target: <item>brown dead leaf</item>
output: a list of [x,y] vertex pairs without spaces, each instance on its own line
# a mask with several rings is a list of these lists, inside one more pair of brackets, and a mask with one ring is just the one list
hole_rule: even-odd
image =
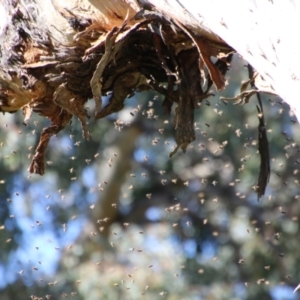
[[227,83],[227,82],[223,75],[217,67],[212,62],[210,59],[211,56],[216,56],[214,51],[211,50],[212,48],[202,41],[201,37],[194,36],[194,40],[197,46],[199,53],[200,56],[208,69],[210,76],[216,87],[218,91],[222,90],[226,87]]
[[31,164],[29,168],[29,172],[37,174],[42,175],[45,173],[45,153],[51,137],[52,136],[56,134],[67,125],[70,120],[72,116],[71,114],[64,110],[61,110],[58,106],[58,114],[53,118],[51,126],[43,130],[40,139],[39,143],[36,149],[35,154],[32,160]]

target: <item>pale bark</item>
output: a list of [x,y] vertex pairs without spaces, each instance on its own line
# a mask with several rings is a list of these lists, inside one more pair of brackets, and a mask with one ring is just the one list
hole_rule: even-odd
[[277,0],[272,1],[250,0],[245,1],[233,0],[224,1],[220,0],[213,0],[209,1],[203,0],[172,0],[166,1],[152,0],[150,1],[158,10],[171,15],[175,18],[180,18],[181,22],[192,27],[196,31],[201,28],[220,37],[232,47],[262,75],[265,81],[265,86],[259,86],[263,89],[269,89],[273,90],[287,102],[295,112],[299,122],[300,120],[300,102],[298,99],[298,90],[300,86],[300,61],[299,57],[300,49],[300,44],[297,39],[297,31],[300,27],[300,2],[295,0],[289,0],[285,1]]

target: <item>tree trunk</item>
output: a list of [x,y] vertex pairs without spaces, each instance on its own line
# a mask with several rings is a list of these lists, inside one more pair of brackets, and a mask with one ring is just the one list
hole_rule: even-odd
[[[33,1],[29,0],[19,1],[7,0],[0,4],[0,55],[1,59],[0,82],[0,111],[13,112],[22,109],[25,116],[24,122],[28,121],[33,111],[51,119],[52,125],[43,131],[30,168],[31,172],[44,174],[44,156],[50,137],[64,128],[74,115],[81,121],[84,138],[90,137],[86,122],[87,116],[84,105],[89,98],[95,99],[95,119],[102,118],[123,108],[126,97],[136,91],[152,89],[165,95],[164,108],[169,112],[173,104],[177,104],[174,123],[177,146],[175,152],[180,148],[184,151],[189,143],[194,140],[193,111],[203,99],[211,95],[210,88],[213,83],[218,91],[224,89],[227,84],[225,75],[234,52],[238,53],[260,73],[252,78],[258,90],[279,95],[292,107],[300,121],[300,105],[295,97],[300,78],[300,61],[297,56],[300,49],[300,44],[294,41],[291,31],[300,28],[299,4],[295,1],[249,1],[219,0],[212,1],[174,0],[165,1],[157,0],[116,0],[112,1],[74,0],[63,2],[56,0]],[[109,105],[102,107],[102,96],[111,94]],[[239,99],[248,101],[252,91],[240,94]],[[211,60],[212,56],[218,58],[214,64]],[[160,83],[168,83],[168,88],[164,88]]]

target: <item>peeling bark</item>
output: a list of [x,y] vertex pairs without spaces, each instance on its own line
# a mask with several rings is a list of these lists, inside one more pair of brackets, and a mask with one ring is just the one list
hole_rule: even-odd
[[[172,155],[180,148],[185,152],[187,145],[195,139],[193,124],[193,111],[203,99],[211,95],[209,89],[213,83],[218,90],[224,89],[227,83],[225,75],[235,49],[250,62],[271,85],[266,89],[256,85],[259,90],[275,93],[284,94],[276,77],[281,66],[278,57],[275,62],[269,47],[258,33],[253,15],[257,10],[259,15],[268,8],[275,15],[279,4],[268,3],[264,6],[256,4],[254,0],[249,0],[241,6],[239,14],[249,17],[242,25],[242,33],[252,38],[249,48],[239,45],[238,21],[239,17],[232,14],[235,3],[227,3],[223,12],[217,8],[223,6],[219,0],[209,4],[198,1],[193,10],[191,0],[150,1],[120,0],[116,1],[72,0],[65,3],[55,0],[36,1],[28,0],[17,2],[8,0],[0,4],[0,44],[1,69],[0,74],[0,111],[12,113],[22,108],[27,122],[33,111],[52,120],[51,127],[44,129],[29,171],[40,174],[44,174],[44,156],[50,137],[62,130],[74,115],[81,121],[84,138],[89,137],[84,106],[89,98],[93,98],[96,104],[95,118],[99,119],[121,110],[127,97],[136,91],[151,89],[163,94],[165,98],[163,105],[169,113],[174,103],[177,104],[174,124],[177,147]],[[260,50],[268,64],[264,62],[265,70],[256,65],[262,61],[256,51],[259,42],[266,47]],[[258,91],[244,90],[235,99],[247,100]],[[291,88],[300,76],[298,67],[289,80]],[[110,92],[111,96],[109,103],[106,107],[102,107],[102,96],[107,96]],[[257,30],[257,44],[249,31],[247,27]],[[275,44],[272,40],[275,55],[280,56]],[[211,56],[218,59],[216,63],[211,62]],[[289,2],[287,7],[298,6]],[[276,72],[270,65],[275,64]],[[163,87],[168,82],[168,89]]]
[[[3,27],[1,38],[5,45],[1,49],[2,68],[0,76],[1,105],[0,110],[4,112],[13,112],[22,108],[27,122],[32,111],[51,119],[52,125],[43,132],[29,171],[44,175],[44,155],[50,137],[62,130],[73,115],[81,121],[84,138],[89,138],[86,120],[87,116],[84,105],[89,98],[94,98],[96,105],[95,114],[96,120],[123,109],[125,99],[136,91],[153,89],[166,94],[165,104],[170,112],[173,102],[177,103],[175,123],[177,146],[185,151],[187,146],[195,137],[193,126],[193,111],[208,94],[208,89],[204,93],[201,87],[207,81],[203,66],[206,66],[211,80],[220,89],[224,88],[225,81],[218,65],[211,62],[210,56],[216,56],[221,52],[230,53],[232,49],[218,38],[213,42],[204,36],[199,37],[179,21],[171,19],[168,15],[162,16],[150,7],[151,11],[128,1],[119,1],[124,6],[121,10],[115,5],[109,8],[106,4],[84,1],[71,9],[56,2],[47,2],[55,14],[56,22],[46,18],[49,23],[39,27],[40,13],[44,13],[45,4],[26,1],[19,4],[7,3],[5,7],[11,14],[11,20]],[[169,87],[167,93],[161,85],[168,82],[178,86],[178,93],[173,92]],[[102,107],[102,96],[111,93],[110,101],[106,107]],[[200,60],[199,67],[193,62]],[[86,12],[83,7],[89,7]]]

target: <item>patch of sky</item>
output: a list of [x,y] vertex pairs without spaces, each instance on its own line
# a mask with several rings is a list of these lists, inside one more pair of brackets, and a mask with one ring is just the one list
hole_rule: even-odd
[[239,300],[246,299],[247,295],[247,289],[245,285],[241,283],[238,283],[234,285],[233,290],[236,297],[236,299],[241,299]]
[[94,166],[88,166],[86,167],[85,167],[82,173],[82,181],[84,185],[88,188],[91,188],[96,186],[97,184],[97,180],[95,170],[93,167]]
[[146,159],[149,164],[154,164],[156,159],[156,156],[154,152],[150,151],[151,152],[147,151],[147,152],[141,148],[137,148],[135,152],[134,153],[134,157],[137,162],[144,162]]
[[60,246],[62,247],[66,247],[74,242],[79,236],[82,231],[82,227],[83,228],[86,221],[86,218],[84,217],[78,217],[78,218],[71,220],[66,224],[66,227],[62,227],[60,231],[62,234],[61,233]]
[[157,222],[157,221],[161,220],[164,214],[164,213],[163,209],[162,209],[158,207],[149,207],[146,212],[146,215],[147,219],[153,222]]
[[210,241],[205,241],[200,244],[201,249],[201,255],[198,256],[197,259],[200,264],[205,263],[209,260],[210,260],[214,257],[215,257],[217,250],[215,244]]
[[7,279],[7,273],[6,266],[2,265],[1,263],[0,265],[0,289],[5,288],[6,285],[8,284]]
[[273,300],[294,300],[299,299],[299,295],[297,295],[297,292],[293,294],[293,288],[286,286],[275,286],[271,291],[271,295]]
[[196,241],[193,239],[188,239],[183,242],[183,249],[186,256],[186,257],[191,258],[195,257],[196,253],[197,247]]
[[24,275],[26,278],[26,273],[30,271],[34,266],[38,267],[39,272],[50,276],[55,274],[60,257],[60,252],[58,248],[58,242],[52,231],[46,231],[38,234],[32,233],[27,233],[23,238],[21,245],[16,251],[10,253],[9,262],[8,264],[9,268],[6,272],[7,283],[13,282],[16,276],[20,270],[24,270]]
[[59,140],[59,144],[61,148],[64,153],[70,155],[74,153],[74,149],[73,144],[74,144],[73,140],[70,139],[69,136],[65,135],[62,135]]

